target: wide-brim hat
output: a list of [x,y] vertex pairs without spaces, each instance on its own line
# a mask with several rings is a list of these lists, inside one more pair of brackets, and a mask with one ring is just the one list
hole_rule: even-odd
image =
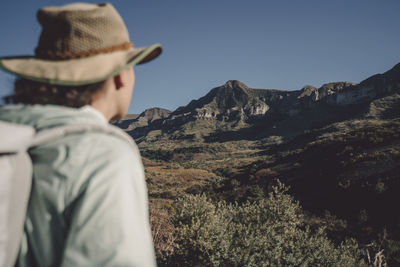
[[42,30],[34,56],[20,56],[0,58],[0,68],[26,79],[52,84],[69,86],[89,84],[103,81],[119,73],[130,66],[147,62],[155,58],[162,52],[161,44],[155,44],[147,47],[137,48],[131,43],[127,29],[121,17],[110,3],[100,4],[75,3],[59,7],[46,7],[39,10],[37,16],[39,22],[42,26]]

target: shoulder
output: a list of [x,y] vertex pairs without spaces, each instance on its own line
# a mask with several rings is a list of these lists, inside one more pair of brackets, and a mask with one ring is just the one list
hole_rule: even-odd
[[[83,186],[93,180],[113,180],[117,177],[122,176],[142,176],[143,171],[143,167],[140,155],[137,147],[133,140],[130,143],[116,134],[109,133],[102,131],[89,130],[74,134],[68,134],[51,142],[48,142],[30,151],[34,162],[35,173],[38,178],[48,180],[49,183],[59,181],[69,188],[72,187],[75,192],[83,190]],[[45,177],[52,177],[50,180]]]
[[[74,142],[73,139],[77,139],[75,144],[71,145],[71,152],[63,171],[65,173],[70,169],[68,176],[66,201],[70,202],[74,200],[77,192],[89,191],[95,188],[102,188],[107,191],[112,191],[112,188],[120,188],[132,184],[144,182],[144,170],[139,152],[136,145],[132,145],[125,140],[115,135],[107,133],[94,131],[72,137],[68,142]],[[72,172],[76,172],[76,175],[71,175]]]
[[71,149],[80,151],[85,150],[84,152],[87,156],[87,162],[97,162],[100,164],[104,164],[109,165],[118,163],[121,164],[126,164],[132,161],[136,161],[140,160],[140,153],[133,139],[127,140],[129,137],[123,137],[123,133],[116,134],[114,128],[112,132],[98,131],[88,131],[82,134],[76,135],[71,138],[70,143]]
[[[54,128],[51,133],[48,132],[44,134],[49,141],[45,142],[42,147],[51,147],[55,148],[60,147],[66,147],[70,152],[69,156],[73,156],[77,153],[88,157],[102,154],[106,157],[129,157],[138,154],[138,149],[133,139],[123,131],[115,127],[103,125],[82,125],[67,125],[60,127]],[[49,135],[53,137],[48,138]]]

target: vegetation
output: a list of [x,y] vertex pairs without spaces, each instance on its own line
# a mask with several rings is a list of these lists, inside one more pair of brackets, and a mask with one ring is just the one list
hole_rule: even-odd
[[[382,208],[398,202],[400,186],[398,182],[400,148],[399,143],[400,123],[371,120],[353,120],[306,132],[298,137],[275,143],[245,140],[221,143],[181,142],[160,142],[156,144],[140,144],[145,157],[144,161],[150,194],[154,229],[158,260],[161,265],[174,266],[172,262],[184,265],[238,266],[247,261],[247,266],[261,262],[261,255],[272,257],[269,251],[278,258],[273,262],[271,257],[262,261],[284,265],[287,256],[296,259],[296,253],[306,255],[305,251],[318,253],[323,248],[329,251],[332,262],[347,258],[345,251],[352,251],[355,261],[361,258],[369,265],[388,263],[393,266],[400,264],[400,230],[397,224],[398,214],[388,209]],[[299,223],[292,227],[279,228],[290,216],[273,220],[255,211],[268,209],[277,178],[292,186],[289,193],[301,202],[305,210],[298,208]],[[289,197],[291,205],[298,205],[285,192],[275,203]],[[197,224],[184,220],[183,216],[197,218]],[[249,224],[244,220],[257,215],[258,219]],[[238,250],[233,254],[235,246],[249,250]],[[299,250],[288,248],[285,244],[291,244]],[[262,224],[268,224],[277,226],[268,228]],[[268,231],[269,235],[267,240],[263,231]],[[246,248],[246,242],[253,245]],[[314,259],[310,253],[308,260]],[[255,224],[261,231],[256,231]]]
[[280,182],[265,199],[251,203],[247,202],[241,205],[235,203],[230,205],[224,201],[213,202],[204,195],[193,196],[189,195],[177,200],[172,220],[175,230],[175,248],[174,252],[163,258],[161,264],[167,266],[367,266],[361,258],[361,254],[357,244],[354,240],[347,240],[340,245],[336,245],[328,239],[324,228],[311,229],[305,222],[303,212],[299,204],[290,196],[286,193],[287,189]]
[[[143,156],[149,190],[153,232],[159,264],[167,266],[395,266],[400,266],[400,216],[395,207],[400,201],[400,108],[400,94],[381,90],[383,81],[392,83],[399,78],[398,70],[388,80],[378,76],[376,99],[366,99],[350,105],[334,105],[323,101],[311,102],[294,94],[273,99],[292,111],[289,115],[282,114],[270,103],[271,111],[266,116],[251,120],[241,119],[240,112],[235,111],[230,118],[222,108],[215,118],[201,117],[205,109],[196,108],[194,113],[191,105],[181,112],[191,114],[188,120],[182,120],[173,127],[163,129],[143,137],[138,142]],[[219,107],[208,101],[209,112]],[[294,106],[286,105],[286,100],[300,102]],[[289,191],[281,185],[278,180],[291,187]],[[283,92],[276,92],[278,97]]]

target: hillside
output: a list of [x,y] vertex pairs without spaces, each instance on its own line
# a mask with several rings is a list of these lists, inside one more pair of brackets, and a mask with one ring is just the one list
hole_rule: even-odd
[[319,88],[308,85],[299,90],[253,89],[238,81],[230,81],[213,89],[203,97],[173,111],[149,111],[117,123],[136,139],[139,145],[145,164],[152,205],[169,207],[172,200],[182,195],[205,193],[214,199],[243,202],[264,198],[278,179],[291,187],[291,193],[309,213],[309,223],[327,226],[331,237],[339,241],[346,237],[355,237],[364,244],[377,240],[385,233],[387,255],[393,264],[400,264],[400,241],[399,215],[392,207],[400,201],[400,122],[400,63],[384,73],[375,75],[357,84],[346,82],[327,83]]

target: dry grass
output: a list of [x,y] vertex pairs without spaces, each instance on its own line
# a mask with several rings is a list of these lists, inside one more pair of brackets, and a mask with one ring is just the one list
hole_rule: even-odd
[[156,202],[152,201],[150,204],[150,221],[153,239],[157,259],[164,259],[173,253],[176,248],[174,233],[174,227],[171,221],[169,212],[166,208],[171,207],[168,203],[161,206],[163,202],[162,201]]

